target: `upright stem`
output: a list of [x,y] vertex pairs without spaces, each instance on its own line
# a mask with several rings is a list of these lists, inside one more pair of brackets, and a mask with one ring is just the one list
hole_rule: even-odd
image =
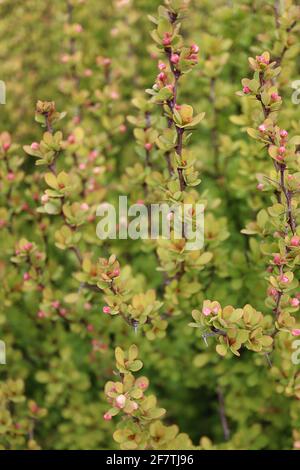
[[52,134],[53,133],[53,129],[51,123],[49,119],[49,117],[48,112],[45,116],[46,122],[46,127],[48,132]]
[[222,390],[220,386],[218,386],[217,389],[217,393],[219,405],[219,413],[224,435],[225,440],[228,441],[230,438],[230,431],[225,411],[225,403],[224,396]]
[[[166,151],[168,152],[165,152],[165,156],[168,168],[169,175],[172,176],[174,172],[172,166],[171,162],[170,151]],[[173,120],[170,118],[168,118],[168,128],[171,128],[173,124]]]
[[[280,172],[280,187],[285,197],[287,206],[287,216],[288,223],[293,234],[295,233],[295,223],[294,218],[292,212],[291,201],[292,197],[292,193],[288,191],[285,185],[285,176],[286,164],[279,164],[279,165],[275,163],[275,170]],[[263,102],[260,93],[256,97],[261,104],[263,112],[265,119],[267,119],[270,113],[270,108],[266,107]],[[262,74],[260,74],[260,82],[262,87],[264,84],[264,80]],[[274,140],[271,136],[270,140],[270,144],[276,145]],[[277,199],[281,199],[278,195],[277,193]]]
[[[278,175],[279,172],[279,184],[280,191],[276,190],[275,194],[277,198],[277,201],[281,203],[283,194],[286,202],[286,206],[287,224],[291,231],[294,236],[296,229],[296,225],[294,217],[292,211],[292,192],[287,189],[285,182],[286,163],[273,162]],[[281,302],[283,294],[283,291],[277,289],[277,295],[275,308],[273,310],[274,314],[277,319],[280,314],[281,310]],[[269,117],[271,111],[270,107],[265,106],[263,102],[261,94],[260,93],[256,95],[257,100],[260,102],[265,120]],[[260,84],[262,88],[265,84],[265,82],[262,71],[259,75]],[[287,48],[284,48],[280,57],[277,61],[278,65],[280,64]],[[274,137],[270,136],[270,145],[276,145]],[[280,269],[280,277],[284,274],[283,270],[283,266],[281,264]],[[287,254],[289,248],[285,247],[285,253]],[[287,30],[289,31],[294,27],[292,26]]]
[[[173,89],[173,95],[172,99],[168,101],[168,105],[172,113],[177,104],[178,82],[181,75],[180,71],[176,70],[173,63],[171,61],[172,52],[172,48],[169,46],[164,48],[169,61],[170,68],[174,78]],[[183,138],[184,130],[175,124],[175,128],[177,135],[177,139],[176,152],[181,158],[182,154]],[[184,179],[183,172],[182,168],[177,168],[178,178],[179,178],[180,190],[184,191],[186,184]]]
[[[180,157],[182,156],[182,152],[183,138],[184,129],[180,128],[176,126],[177,136],[177,141],[176,152]],[[185,190],[186,184],[183,176],[183,172],[182,168],[177,168],[180,186],[180,190],[183,191]]]
[[288,191],[285,185],[285,175],[286,165],[284,164],[280,164],[280,186],[285,197],[287,206],[287,221],[291,230],[294,236],[296,227],[295,226],[295,221],[292,212],[291,201],[292,203],[292,192]]

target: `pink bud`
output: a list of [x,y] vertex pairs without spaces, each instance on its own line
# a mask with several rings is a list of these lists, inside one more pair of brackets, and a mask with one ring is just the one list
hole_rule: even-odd
[[119,127],[119,129],[120,133],[124,134],[127,130],[127,128],[125,124],[121,124]]
[[280,146],[278,150],[280,154],[284,154],[286,151],[286,150],[285,146]]
[[264,187],[263,183],[258,183],[256,187],[258,189],[256,190],[262,191]]
[[15,178],[15,176],[13,172],[9,172],[7,175],[7,180],[9,181],[13,181]]
[[260,132],[265,132],[267,129],[265,125],[263,124],[261,124],[258,128]]
[[82,203],[80,206],[81,210],[86,211],[89,209],[89,205],[86,203]]
[[206,316],[210,315],[211,313],[211,309],[206,307],[207,308],[203,308],[202,313]]
[[96,150],[92,150],[89,154],[89,160],[92,161],[96,159],[98,155],[98,151]]
[[269,64],[269,60],[263,56],[262,55],[260,56],[256,56],[256,58],[257,62],[268,65]]
[[118,100],[120,96],[118,92],[114,90],[112,92],[111,90],[110,96],[112,100]]
[[81,122],[81,119],[79,115],[75,115],[77,116],[74,116],[73,121],[74,124],[77,125]]
[[159,61],[158,65],[158,69],[162,71],[166,69],[166,64],[164,62],[160,61]]
[[284,129],[283,128],[280,132],[280,136],[283,138],[286,138],[288,136],[288,132]]
[[2,144],[3,148],[3,149],[5,152],[9,150],[11,144],[8,142],[6,142]]
[[103,309],[103,313],[108,314],[112,311],[111,310],[109,306],[104,306]]
[[120,274],[120,269],[116,268],[118,269],[114,269],[113,273],[114,277],[118,277]]
[[93,339],[91,342],[92,345],[94,350],[97,350],[99,346],[100,342],[96,339]]
[[244,86],[243,88],[243,92],[244,94],[248,94],[252,92],[251,91],[249,87],[248,86]]
[[70,56],[67,54],[62,54],[60,58],[61,62],[65,64],[69,62]]
[[84,71],[84,75],[87,77],[89,77],[93,75],[93,73],[91,69],[85,69]]
[[292,331],[292,335],[295,336],[300,336],[300,329],[293,329]]
[[289,282],[289,278],[287,276],[283,275],[280,277],[280,282],[283,283],[287,283]]
[[158,79],[159,80],[163,82],[165,81],[167,77],[165,73],[164,72],[160,72],[157,77]]
[[67,310],[64,308],[60,308],[59,310],[59,314],[63,317],[65,317],[67,313]]
[[112,415],[107,412],[103,415],[104,420],[109,421],[112,419]]
[[132,402],[132,404],[133,410],[137,410],[138,408],[138,404],[136,402]]
[[30,411],[34,414],[38,413],[39,409],[39,406],[35,403],[34,403],[30,405]]
[[106,67],[110,65],[111,65],[111,59],[109,58],[104,58],[103,61],[104,66],[106,66]]
[[298,247],[300,244],[300,237],[295,235],[295,236],[292,237],[290,243],[291,246]]
[[139,388],[142,388],[140,389],[145,390],[148,386],[147,382],[143,381],[142,380],[139,384]]
[[121,409],[124,408],[126,401],[126,396],[122,394],[120,394],[116,399],[116,406]]
[[24,245],[22,246],[24,247],[22,247],[24,251],[30,251],[33,246],[34,245],[30,242],[28,242]]
[[290,304],[294,307],[298,307],[300,303],[299,299],[295,297],[296,298],[292,298],[290,301]]
[[68,138],[68,140],[67,138],[69,144],[74,144],[76,140],[74,135],[72,134],[70,134]]
[[40,310],[37,314],[38,318],[45,318],[46,317],[46,313],[44,311]]
[[81,24],[76,24],[74,29],[76,29],[74,30],[78,33],[81,33],[83,30],[83,28]]
[[271,99],[274,101],[279,101],[281,100],[281,96],[279,95],[277,95],[279,94],[275,92],[271,94]]
[[152,143],[148,142],[146,144],[145,142],[144,148],[148,151],[150,151],[152,149],[153,145]]
[[32,150],[39,150],[40,146],[39,143],[35,142],[33,142],[30,147],[31,147]]
[[87,327],[87,331],[89,332],[93,332],[94,328],[95,327],[91,324],[88,324]]
[[26,281],[30,280],[30,274],[27,272],[26,271],[23,275],[23,280]]
[[191,51],[196,54],[199,52],[199,46],[196,44],[192,44],[191,47]]
[[169,46],[171,43],[171,37],[170,33],[166,32],[167,33],[164,33],[163,37],[163,41],[162,41],[164,46]]
[[84,309],[87,310],[91,310],[92,306],[91,303],[87,302],[84,304]]
[[51,304],[52,307],[56,309],[58,309],[60,305],[60,303],[57,299],[55,302],[54,300]]
[[281,261],[281,256],[279,254],[275,254],[273,260],[274,263],[278,265],[280,265],[282,260]]
[[178,64],[178,63],[180,59],[179,55],[175,53],[171,55],[170,60],[173,64]]
[[269,296],[276,297],[278,293],[276,289],[272,287],[267,290],[269,291],[267,291]]
[[79,169],[82,171],[86,169],[86,164],[84,163],[80,163],[79,165]]

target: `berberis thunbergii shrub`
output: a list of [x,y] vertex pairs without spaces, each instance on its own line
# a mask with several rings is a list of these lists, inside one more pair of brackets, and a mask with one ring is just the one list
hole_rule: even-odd
[[[300,449],[300,123],[299,119],[300,87],[300,8],[294,1],[159,0],[44,0],[0,1],[1,115],[0,150],[0,238],[1,254],[0,375],[0,449]],[[101,216],[112,207],[119,209],[120,196],[127,197],[127,204],[138,213],[147,212],[136,227],[139,237],[123,236],[133,220],[120,216],[111,238],[101,236]],[[164,215],[171,229],[170,236],[151,236],[155,227],[148,211],[154,203],[170,208]],[[204,218],[204,241],[192,247],[185,217],[177,219],[175,209],[188,207],[188,226],[202,235],[197,217]]]

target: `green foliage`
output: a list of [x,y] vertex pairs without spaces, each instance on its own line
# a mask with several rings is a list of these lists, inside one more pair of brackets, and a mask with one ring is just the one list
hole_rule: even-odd
[[[6,342],[6,364],[0,364],[0,449],[300,449],[300,367],[291,360],[295,350],[294,340],[300,335],[299,304],[300,227],[299,222],[300,149],[298,106],[293,103],[291,83],[299,78],[300,10],[294,1],[243,0],[238,2],[200,0],[58,1],[1,1],[0,49],[2,60],[0,79],[7,84],[7,104],[1,107],[0,160],[0,305],[0,339]],[[204,205],[204,247],[188,251],[186,232],[176,239],[172,212],[167,214],[171,229],[171,239],[101,240],[96,235],[98,204],[117,204],[119,195],[128,195],[128,204]],[[195,229],[196,218],[193,210],[188,214]]]
[[186,434],[178,434],[178,428],[176,425],[166,426],[159,420],[165,413],[165,409],[157,407],[157,401],[155,395],[144,395],[150,383],[147,378],[142,376],[136,379],[131,372],[135,372],[142,368],[143,364],[138,358],[138,349],[136,345],[131,345],[126,355],[121,348],[117,347],[115,351],[116,363],[117,368],[120,373],[121,382],[113,382],[109,381],[105,386],[105,392],[108,402],[113,406],[105,413],[104,417],[107,421],[121,412],[125,414],[125,418],[119,425],[113,436],[115,441],[120,444],[120,448],[124,450],[137,449],[144,449],[148,448],[160,450],[165,449],[193,449],[192,443]]

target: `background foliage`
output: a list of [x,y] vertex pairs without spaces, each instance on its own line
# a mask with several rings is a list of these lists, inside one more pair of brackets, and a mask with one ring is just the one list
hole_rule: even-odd
[[[265,120],[260,105],[242,93],[241,79],[250,76],[248,59],[267,51],[281,68],[275,86],[283,101],[278,124],[292,135],[299,133],[299,105],[293,104],[291,82],[299,78],[299,9],[294,2],[201,0],[167,2],[167,7],[180,12],[183,46],[199,45],[198,58],[189,62],[178,83],[178,103],[193,105],[194,115],[206,112],[200,124],[192,127],[190,140],[184,141],[184,155],[193,170],[182,193],[175,170],[182,161],[174,158],[174,147],[170,146],[172,172],[168,172],[168,149],[160,139],[168,127],[167,104],[144,93],[157,82],[159,60],[167,62],[163,48],[157,48],[148,15],[157,16],[158,0],[66,0],[5,0],[0,2],[0,78],[7,86],[6,105],[1,105],[0,164],[0,266],[1,288],[0,338],[6,342],[7,365],[0,365],[0,445],[2,449],[102,449],[129,448],[300,449],[300,368],[291,363],[293,328],[299,327],[298,301],[286,307],[295,320],[279,325],[273,347],[265,340],[264,349],[240,348],[240,357],[216,348],[216,337],[203,337],[202,303],[210,299],[237,309],[249,304],[265,316],[256,321],[271,334],[273,306],[269,286],[271,244],[267,250],[262,240],[269,234],[265,224],[273,217],[270,212],[255,231],[250,223],[269,204],[274,190],[262,176],[273,171],[272,159],[247,128],[257,128]],[[96,237],[96,206],[102,202],[116,202],[119,194],[127,194],[131,203],[177,199],[205,203],[205,248],[194,256],[169,242],[137,240],[101,241]],[[132,419],[135,404],[125,410],[121,397],[126,392],[144,414],[142,419]],[[297,281],[299,260],[296,253],[292,270]],[[129,364],[123,363],[125,350],[131,353]],[[191,329],[192,315],[201,328]],[[108,419],[110,405],[118,416]],[[293,299],[297,299],[297,283],[293,282]],[[118,386],[111,382],[118,373]],[[296,147],[294,171],[298,164]]]

